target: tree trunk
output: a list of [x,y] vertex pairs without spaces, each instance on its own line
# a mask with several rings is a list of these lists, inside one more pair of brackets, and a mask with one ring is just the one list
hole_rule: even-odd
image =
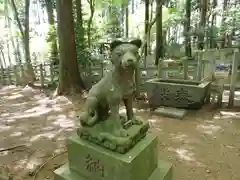
[[204,50],[204,40],[205,30],[206,20],[206,16],[207,10],[208,0],[201,0],[200,3],[200,14],[201,12],[200,18],[198,37],[198,49],[202,50],[203,48]]
[[25,0],[25,18],[24,27],[25,25],[24,32],[24,36],[25,34],[24,38],[25,52],[25,54],[26,62],[31,63],[30,49],[29,40],[30,36],[29,38],[29,16],[30,0]]
[[[236,32],[237,28],[237,24],[236,26],[237,21],[238,17],[237,19],[238,16],[236,11],[235,11],[233,16],[234,16],[232,24],[233,27],[232,32],[232,36],[235,37]],[[235,0],[233,4],[234,8],[236,9],[239,3],[239,1],[237,0]]]
[[1,63],[6,69],[7,66],[5,56],[2,49],[0,49],[1,54],[2,58],[2,63]]
[[135,0],[131,0],[132,4],[131,3],[132,9],[132,14],[134,14],[135,10]]
[[10,30],[9,18],[8,15],[9,15],[8,11],[8,7],[7,0],[4,1],[4,6],[5,20],[5,28],[8,28],[7,41],[7,48],[8,60],[10,64],[10,68],[11,66],[11,60],[10,53],[11,55],[9,43],[11,33]]
[[88,36],[88,47],[92,46],[91,45],[91,27],[92,23],[95,10],[95,0],[91,0],[89,1],[90,9],[90,17],[88,21],[87,38]]
[[60,67],[59,82],[58,86],[57,91],[56,91],[58,95],[68,94],[80,92],[84,87],[83,86],[83,82],[80,76],[77,62],[76,53],[75,37],[74,28],[74,23],[72,13],[72,1],[70,0],[57,0],[57,9],[58,29],[60,60]]
[[31,63],[30,46],[29,25],[29,18],[30,4],[30,0],[25,0],[25,12],[24,31],[24,47],[25,53],[26,69],[26,74],[28,78],[27,79],[28,83],[32,84],[34,82],[35,78],[34,71]]
[[22,43],[24,47],[25,60],[26,64],[24,74],[22,74],[23,82],[32,84],[34,82],[35,78],[35,76],[33,68],[31,62],[30,50],[29,39],[29,14],[30,0],[25,0],[25,13],[24,28],[25,26],[24,30],[20,21],[19,16],[16,5],[14,0],[11,0],[11,4],[14,14],[14,18],[16,21],[21,34]]
[[157,0],[156,4],[157,2],[156,14],[158,14],[158,19],[156,21],[156,55],[155,64],[157,67],[159,63],[159,59],[163,57],[163,37],[162,30],[163,32],[162,23],[162,4],[161,0]]
[[[8,0],[4,0],[4,8],[5,18],[5,22],[8,22]],[[5,28],[7,28],[7,23],[5,23]]]
[[190,31],[191,15],[191,0],[186,0],[185,9],[186,9],[185,20],[184,26],[185,36],[185,56],[190,57],[191,57],[192,53],[191,52],[191,40]]
[[5,0],[5,18],[6,22],[5,26],[8,27],[9,34],[8,39],[9,40],[11,41],[13,52],[14,50],[13,54],[14,52],[15,61],[16,63],[22,65],[19,62],[17,51],[14,41],[13,37],[12,28],[12,24],[11,24],[12,22],[10,20],[8,8],[9,6],[9,1],[7,0]]
[[225,28],[226,30],[225,23],[226,18],[225,11],[227,10],[228,0],[224,0],[223,3],[223,10],[224,12],[222,16],[221,27],[221,39],[220,37],[221,41],[222,39],[221,48],[224,48],[225,44]]
[[50,43],[50,48],[49,53],[50,51],[51,62],[54,64],[59,64],[58,54],[57,39],[56,39],[57,37],[55,25],[54,15],[53,8],[52,0],[45,0],[46,7],[48,19],[49,29],[48,35],[50,38],[48,43]]
[[128,2],[125,8],[125,37],[128,38],[129,32],[129,7],[128,9],[129,4]]
[[81,40],[82,45],[81,43],[82,48],[84,48],[84,31],[83,20],[82,5],[82,0],[76,0],[76,6],[77,22],[77,26],[81,27],[80,28],[79,31],[80,29],[80,37],[79,37]]
[[[149,17],[149,7],[150,3],[149,0],[146,0],[145,3],[145,35],[148,36],[148,31]],[[144,57],[145,57],[145,61],[146,61],[146,57],[148,54],[148,47],[146,44],[145,48]],[[150,40],[147,36],[147,41],[150,41]],[[149,42],[146,43],[148,44]]]
[[[212,13],[211,24],[211,31],[210,35],[211,33],[210,42],[210,48],[216,48],[216,42],[214,38],[216,35],[214,34],[215,32],[214,33],[213,29],[216,23],[216,13],[214,13],[213,15]],[[212,7],[214,10],[217,6],[217,0],[213,0],[213,4]]]
[[[122,2],[121,7],[121,26],[124,27],[124,18],[125,17],[124,13],[125,9],[124,10],[124,5]],[[123,29],[121,34],[124,38],[125,33],[124,35],[124,28]],[[110,5],[109,6],[110,8]],[[109,13],[110,13],[110,12],[109,11]]]

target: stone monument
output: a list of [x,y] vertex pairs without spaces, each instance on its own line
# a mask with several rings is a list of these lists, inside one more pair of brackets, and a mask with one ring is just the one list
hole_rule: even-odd
[[[147,132],[149,128],[149,123],[135,116],[133,111],[132,102],[134,97],[135,87],[134,74],[140,57],[138,51],[142,44],[141,40],[136,39],[131,41],[121,41],[117,40],[111,43],[111,60],[113,67],[101,80],[90,89],[85,105],[84,113],[79,116],[81,127],[77,129],[77,133],[67,140],[68,157],[69,163],[64,165],[55,171],[55,180],[132,180],[172,180],[172,166],[166,162],[159,161],[158,157],[157,136]],[[119,114],[119,106],[122,101],[126,109],[126,117]]]

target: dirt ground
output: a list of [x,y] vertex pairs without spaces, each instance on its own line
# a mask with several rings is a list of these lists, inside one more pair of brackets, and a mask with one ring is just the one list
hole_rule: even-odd
[[[21,87],[9,86],[0,88],[0,180],[5,175],[11,176],[15,179],[53,179],[53,175],[52,171],[67,162],[67,156],[65,144],[65,139],[73,133],[78,125],[78,122],[75,116],[75,110],[82,110],[82,103],[80,103],[78,108],[74,107],[70,100],[64,97],[51,98],[40,90],[33,89],[29,87]],[[159,138],[159,157],[172,163],[174,167],[174,180],[240,180],[240,112],[236,108],[234,111],[239,113],[230,112],[227,110],[216,110],[213,105],[209,105],[198,111],[192,112],[183,120],[176,120],[168,118],[164,118],[150,113],[148,110],[136,109],[137,114],[150,121],[151,131],[157,134]],[[19,145],[23,145],[7,151],[4,151],[5,148],[13,147]],[[52,156],[56,156],[53,160]]]

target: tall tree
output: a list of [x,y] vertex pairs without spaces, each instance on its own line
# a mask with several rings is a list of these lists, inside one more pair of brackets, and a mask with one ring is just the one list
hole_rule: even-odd
[[156,20],[156,54],[155,65],[157,66],[159,63],[159,59],[163,57],[163,35],[162,18],[162,7],[163,3],[162,0],[156,0],[156,13],[158,16],[158,18]]
[[126,38],[128,38],[129,28],[129,7],[128,9],[129,3],[127,2],[125,9],[125,34]]
[[186,0],[185,7],[186,12],[185,15],[184,27],[185,35],[185,56],[190,57],[191,57],[191,40],[190,31],[191,15],[191,0]]
[[199,25],[198,40],[198,49],[202,49],[200,50],[204,49],[204,38],[205,32],[206,18],[207,12],[208,0],[201,0],[200,3],[200,20]]
[[[212,15],[211,22],[211,26],[210,33],[211,31],[210,36],[210,48],[216,48],[216,43],[214,38],[215,34],[214,29],[215,29],[216,21],[216,15],[215,11]],[[215,9],[217,6],[217,0],[213,0],[212,4],[212,8]]]
[[[149,10],[150,0],[145,0],[145,35],[148,35],[148,31],[149,17]],[[145,49],[145,51],[144,53],[145,59],[148,53],[148,47],[146,44]],[[147,37],[147,41],[149,41],[149,40]]]
[[83,82],[80,76],[77,62],[76,53],[75,35],[74,30],[74,25],[72,9],[72,0],[57,0],[56,6],[57,8],[58,30],[59,43],[60,55],[60,69],[59,82],[57,90],[57,94],[59,95],[73,93],[77,93],[81,91],[84,87]]
[[228,0],[223,0],[223,12],[221,24],[221,34],[220,39],[222,40],[221,47],[222,48],[224,48],[225,44],[225,36],[226,26],[225,28],[226,22],[225,23],[226,19],[226,12],[228,4]]
[[14,18],[17,24],[20,31],[22,42],[24,46],[24,52],[26,64],[26,68],[23,76],[25,82],[26,79],[27,83],[28,83],[32,84],[35,79],[35,76],[31,62],[29,38],[30,38],[29,33],[29,22],[30,0],[25,0],[25,8],[24,25],[24,29],[23,27],[20,20],[18,11],[14,0],[11,0],[11,5],[13,10],[14,16]]
[[95,8],[96,0],[87,0],[89,4],[90,8],[90,17],[88,21],[87,28],[87,33],[88,43],[88,47],[92,46],[91,45],[91,26],[92,24],[95,11]]
[[55,21],[53,7],[53,0],[45,0],[45,4],[47,12],[49,28],[48,37],[48,43],[50,43],[50,51],[51,62],[55,64],[59,64],[58,55],[57,38],[56,30],[55,25]]
[[81,31],[79,33],[79,37],[81,42],[81,46],[84,47],[84,32],[83,19],[82,4],[82,0],[75,0],[76,4],[76,8],[77,20],[77,24],[76,26],[80,28],[77,30]]

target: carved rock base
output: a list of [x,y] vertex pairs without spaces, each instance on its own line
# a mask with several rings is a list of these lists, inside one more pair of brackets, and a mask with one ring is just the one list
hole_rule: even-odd
[[157,136],[149,133],[129,151],[125,154],[117,153],[84,140],[75,135],[69,138],[67,142],[68,156],[68,163],[57,169],[54,173],[54,180],[96,180],[94,179],[103,180],[168,180],[172,180],[172,165],[166,162],[158,160]]
[[112,134],[112,133],[107,131],[111,125],[108,123],[111,123],[111,120],[107,120],[100,123],[98,123],[92,127],[82,127],[77,130],[77,134],[83,139],[116,152],[123,154],[127,152],[133,147],[142,139],[145,137],[147,132],[149,128],[149,124],[148,121],[142,122],[143,123],[138,125],[130,122],[123,122],[123,126],[129,135],[126,137],[117,137]]

